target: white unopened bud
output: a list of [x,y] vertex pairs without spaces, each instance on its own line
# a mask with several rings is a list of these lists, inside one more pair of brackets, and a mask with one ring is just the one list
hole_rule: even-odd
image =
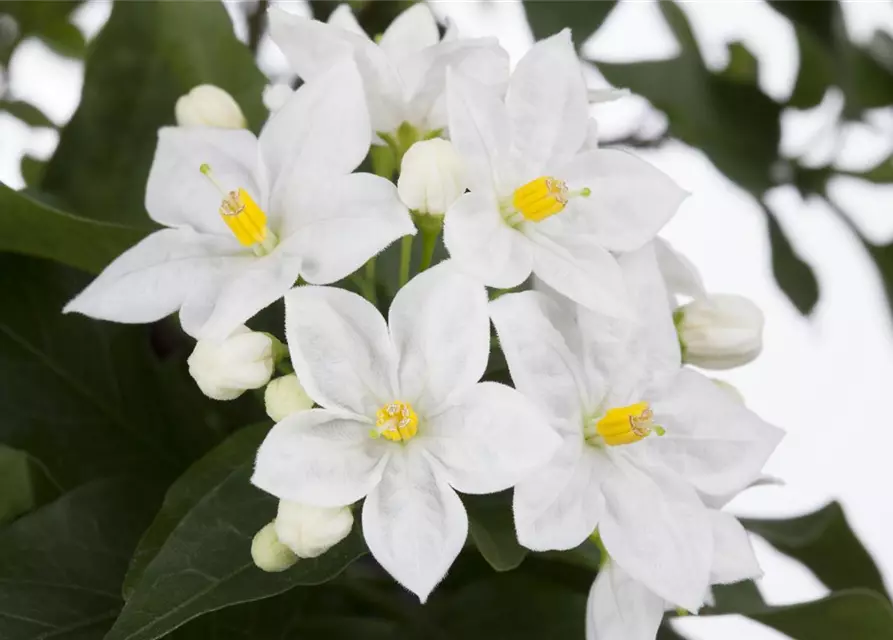
[[272,114],[281,109],[295,93],[288,84],[269,84],[263,90],[262,95],[262,99],[265,106]]
[[214,85],[204,84],[195,87],[177,100],[175,107],[175,113],[177,124],[184,127],[202,126],[233,129],[242,129],[247,127],[247,122],[239,106],[232,96],[224,90]]
[[188,360],[189,372],[205,395],[216,400],[232,400],[241,395],[245,390],[263,387],[271,378],[274,366],[273,355],[273,339],[264,333],[254,332],[242,325],[223,341],[199,340]]
[[403,156],[400,174],[397,185],[400,198],[409,209],[422,214],[443,215],[450,206],[463,194],[466,188],[466,174],[463,161],[451,143],[441,137],[414,143]]
[[729,294],[714,294],[702,299],[697,299],[677,309],[674,316],[685,362],[708,369],[727,369],[745,364],[755,359],[761,351],[764,320],[761,310],[747,298]]
[[314,402],[307,394],[294,373],[271,380],[266,388],[264,398],[266,414],[277,423],[289,415],[312,408]]
[[278,516],[274,522],[278,540],[289,547],[300,558],[313,558],[321,555],[346,537],[351,531],[353,524],[353,515],[350,507],[319,507],[282,500],[279,504]]
[[253,539],[251,547],[251,555],[256,566],[266,572],[281,572],[293,566],[298,560],[298,556],[278,539],[275,529],[275,521],[269,523],[260,530]]

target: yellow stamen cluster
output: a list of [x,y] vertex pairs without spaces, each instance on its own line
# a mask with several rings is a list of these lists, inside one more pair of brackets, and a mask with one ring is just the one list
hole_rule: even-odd
[[259,249],[262,254],[275,246],[275,238],[268,228],[266,214],[243,187],[233,191],[225,191],[214,178],[209,165],[203,164],[200,168],[201,172],[216,186],[223,196],[222,202],[219,209],[219,213],[226,224],[240,243],[244,246]]
[[395,401],[380,408],[377,412],[376,428],[372,433],[373,437],[383,437],[391,441],[398,442],[407,441],[417,434],[418,428],[418,416],[413,410],[410,404],[400,401]]
[[514,192],[512,202],[515,209],[527,220],[537,222],[560,212],[564,209],[569,199],[569,192],[565,182],[552,177],[542,176],[518,188]]
[[605,414],[596,424],[596,430],[602,441],[609,446],[616,446],[638,442],[654,432],[661,436],[665,432],[663,428],[653,423],[653,413],[647,402],[640,402],[624,407],[609,409]]

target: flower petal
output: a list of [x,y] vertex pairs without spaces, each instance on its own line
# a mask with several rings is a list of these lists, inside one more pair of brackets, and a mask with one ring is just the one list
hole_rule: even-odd
[[531,273],[533,248],[531,242],[522,234],[508,226],[502,218],[496,200],[487,193],[473,193],[462,195],[450,208],[445,215],[444,234],[444,243],[451,256],[459,267],[488,286],[500,288],[510,288],[521,284]]
[[223,196],[218,188],[200,170],[203,163],[209,165],[218,184],[227,191],[243,188],[264,208],[265,204],[266,184],[259,172],[258,141],[250,131],[207,127],[164,127],[159,130],[158,141],[146,188],[145,206],[150,216],[157,222],[170,227],[189,227],[203,233],[232,236],[219,213]]
[[579,420],[585,408],[596,405],[604,394],[604,389],[589,389],[585,383],[578,356],[574,355],[568,342],[552,321],[560,312],[558,305],[545,295],[535,290],[520,293],[504,295],[489,304],[490,314],[515,387],[540,406],[549,416],[566,421]]
[[489,358],[490,340],[486,290],[480,283],[457,269],[450,260],[416,276],[398,292],[391,305],[388,320],[392,340],[398,355],[398,387],[401,398],[411,402],[417,411],[429,415],[439,411],[442,406],[460,399],[474,387],[483,375]]
[[423,49],[437,44],[440,38],[439,30],[431,11],[425,4],[416,4],[405,10],[393,20],[383,33],[378,45],[395,64],[406,58],[419,54]]
[[328,18],[327,24],[354,33],[363,37],[369,39],[367,35],[357,20],[349,4],[344,3],[338,5]]
[[359,296],[341,289],[327,287],[303,286],[294,289],[285,296],[286,320],[286,335],[295,372],[310,397],[324,408],[347,411],[372,418],[381,406],[395,400],[396,357],[384,320],[374,306]]
[[640,582],[632,578],[614,562],[609,561],[599,572],[591,588],[587,603],[586,626],[586,640],[654,640],[663,618],[665,601]]
[[666,600],[694,612],[700,607],[708,587],[710,567],[713,555],[713,537],[707,509],[703,506],[692,488],[672,473],[654,467],[646,472],[621,459],[620,471],[606,480],[602,487],[606,508],[598,531],[610,556],[634,578]]
[[758,478],[765,463],[784,435],[782,431],[764,421],[735,398],[708,378],[690,369],[682,369],[661,395],[651,403],[656,421],[666,429],[666,435],[654,441],[651,445],[664,462],[686,478],[700,491],[711,496],[720,496],[742,490]]
[[371,141],[370,121],[364,98],[362,81],[355,64],[349,59],[345,58],[299,88],[289,99],[268,121],[261,132],[259,140],[261,152],[271,185],[271,207],[277,214],[288,215],[289,209],[280,202],[280,194],[292,187],[295,182],[309,182],[317,176],[336,176],[349,174],[362,162],[368,152]]
[[436,476],[428,463],[411,444],[406,447],[396,447],[379,485],[368,496],[363,507],[362,521],[365,538],[369,548],[376,560],[402,585],[417,595],[423,604],[445,575],[465,543],[468,526],[467,514],[460,499],[447,483]]
[[548,461],[561,442],[539,410],[515,389],[493,382],[485,382],[477,385],[456,403],[436,415],[428,417],[420,438],[426,450],[442,468],[442,475],[451,486],[464,493],[479,494],[493,493],[512,486],[536,468]]
[[349,275],[400,237],[417,233],[408,211],[401,202],[394,184],[381,177],[364,173],[316,180],[312,183],[298,180],[291,181],[282,194],[283,207],[293,213],[283,221],[282,233],[289,243],[288,252],[300,256],[303,262],[302,275],[306,281],[316,284],[331,284]]
[[509,155],[511,137],[506,107],[502,101],[477,82],[450,70],[447,74],[447,103],[448,107],[450,139],[465,161],[472,192],[478,190],[489,191],[499,194],[504,187],[499,175]]
[[[689,296],[693,298],[701,298],[707,295],[705,286],[697,267],[685,256],[676,250],[666,241],[659,237],[655,239],[655,252],[660,270],[664,278],[666,287],[671,295],[675,294]],[[675,309],[675,299],[671,303]]]
[[[203,298],[215,299],[223,282],[254,261],[253,256],[239,255],[241,248],[234,238],[202,234],[185,229],[166,229],[153,233],[117,258],[85,289],[65,306],[64,312],[77,312],[91,317],[125,323],[146,323],[156,321]],[[198,326],[191,326],[184,317],[183,328],[196,337]]]
[[763,573],[757,560],[747,532],[738,520],[732,515],[719,511],[711,510],[710,515],[713,526],[714,546],[714,554],[711,570],[711,584],[728,584],[761,577]]
[[581,153],[562,168],[556,170],[556,175],[566,182],[571,190],[587,188],[592,192],[589,196],[573,198],[568,205],[568,219],[580,232],[593,234],[604,247],[615,252],[631,251],[639,248],[654,237],[676,212],[688,194],[665,174],[648,163],[627,152],[611,149],[597,149]]
[[580,149],[587,135],[589,106],[581,66],[574,49],[568,28],[559,33],[536,43],[519,62],[512,75],[506,98],[506,103],[511,125],[513,147],[527,160],[534,175],[543,175],[548,166],[559,166],[568,160]]
[[580,435],[565,433],[563,443],[550,461],[530,474],[515,486],[513,508],[518,539],[523,546],[536,551],[571,549],[579,545],[590,536],[598,525],[604,509],[604,502],[600,489],[602,483],[612,472],[612,463],[600,450],[586,445]]
[[614,318],[627,318],[630,314],[622,273],[614,257],[589,238],[566,235],[558,236],[548,236],[535,230],[528,230],[527,234],[533,246],[533,271],[538,278],[561,294],[589,309]]
[[288,255],[281,250],[266,256],[254,259],[237,272],[232,274],[229,280],[222,283],[209,314],[202,325],[196,331],[196,336],[201,338],[221,340],[226,338],[235,328],[252,318],[260,311],[281,298],[296,282],[301,272],[301,258]]
[[281,499],[322,507],[337,507],[350,504],[366,496],[379,483],[391,452],[388,442],[370,438],[370,423],[320,409],[313,409],[289,415],[273,427],[258,450],[252,484]]

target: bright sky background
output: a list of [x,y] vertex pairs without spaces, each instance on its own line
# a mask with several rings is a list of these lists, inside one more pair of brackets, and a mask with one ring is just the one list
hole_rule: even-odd
[[[730,508],[739,515],[790,516],[816,509],[831,499],[841,500],[852,525],[881,566],[889,586],[893,588],[893,546],[890,542],[893,506],[889,493],[893,432],[883,407],[893,375],[893,328],[874,267],[851,232],[820,204],[803,202],[793,189],[776,189],[770,203],[798,251],[816,270],[823,295],[811,319],[800,317],[771,276],[765,216],[749,196],[725,179],[700,152],[674,144],[642,154],[693,193],[663,235],[699,266],[710,291],[742,293],[757,302],[766,313],[765,352],[757,362],[723,376],[741,390],[751,408],[789,432],[766,471],[785,480],[786,486],[754,489],[734,500]],[[709,66],[720,70],[727,62],[726,43],[741,39],[760,61],[760,85],[766,93],[781,101],[791,93],[799,62],[793,29],[761,1],[712,0],[683,5]],[[851,125],[838,140],[826,130],[840,104],[840,96],[831,94],[812,112],[788,112],[783,119],[782,153],[821,164],[833,159],[842,166],[855,169],[873,166],[893,149],[893,113],[886,109],[872,114],[870,127]],[[65,123],[75,110],[83,81],[82,63],[57,57],[39,41],[28,41],[19,48],[10,64],[11,92],[37,105],[57,124]],[[602,60],[627,61],[672,57],[679,48],[654,3],[623,0],[584,48],[585,55]],[[518,1],[433,1],[436,13],[453,18],[466,36],[496,35],[516,63],[533,42]],[[893,241],[893,190],[839,179],[831,193],[873,242]],[[768,602],[783,604],[820,597],[826,591],[809,572],[756,539],[755,545],[766,574],[759,584]],[[31,128],[0,113],[0,181],[17,188],[23,185],[18,164],[23,153],[48,158],[59,139],[53,130]],[[678,626],[691,640],[775,640],[785,637],[741,617],[684,619]],[[642,99],[631,98],[592,108],[606,139],[661,122]],[[864,1],[844,5],[850,35],[865,43],[878,26],[893,33],[893,3]],[[76,22],[88,35],[94,34],[110,12],[108,0],[91,0],[77,13]],[[282,56],[267,39],[261,49],[263,70],[279,79],[287,73]],[[301,2],[288,2],[290,11],[307,11]],[[601,77],[592,70],[592,87],[605,85]],[[237,33],[244,34],[244,25],[236,15]]]

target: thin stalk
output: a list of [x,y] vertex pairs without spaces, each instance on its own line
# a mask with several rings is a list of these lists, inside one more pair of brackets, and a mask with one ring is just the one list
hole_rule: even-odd
[[410,273],[410,267],[412,252],[412,248],[414,237],[413,235],[406,235],[401,240],[401,258],[399,276],[399,286],[402,287],[408,282]]

